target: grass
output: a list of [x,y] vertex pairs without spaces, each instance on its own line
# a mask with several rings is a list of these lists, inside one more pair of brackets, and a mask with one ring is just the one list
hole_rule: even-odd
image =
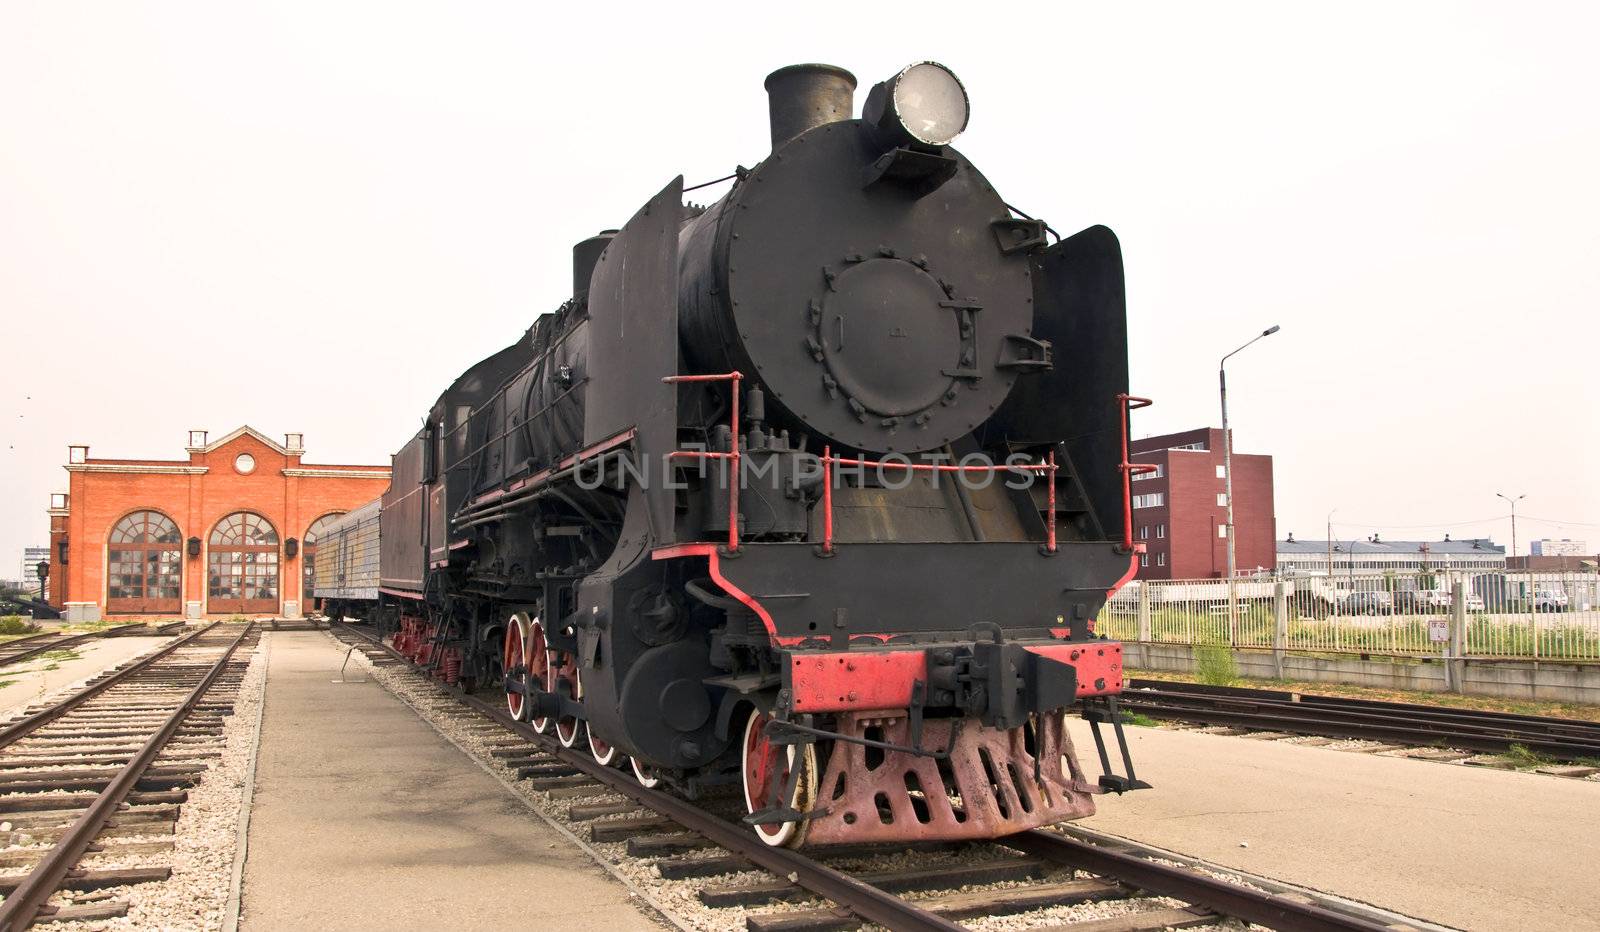
[[19,636],[37,633],[41,630],[38,625],[34,624],[32,619],[18,615],[0,616],[0,635],[15,635]]
[[1554,765],[1556,761],[1532,751],[1524,745],[1513,743],[1507,752],[1499,756],[1514,764],[1519,769],[1529,769]]
[[1157,720],[1141,713],[1130,711],[1122,711],[1122,719],[1125,724],[1146,727],[1156,727],[1160,724]]

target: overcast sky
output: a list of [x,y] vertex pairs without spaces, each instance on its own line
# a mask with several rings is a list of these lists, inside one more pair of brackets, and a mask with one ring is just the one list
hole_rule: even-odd
[[620,222],[678,172],[692,185],[760,160],[769,146],[763,76],[782,64],[819,60],[852,69],[865,89],[914,59],[938,59],[962,76],[973,104],[962,148],[1011,202],[1067,233],[1102,222],[1120,234],[1127,266],[1133,389],[1158,401],[1135,419],[1139,435],[1217,424],[1216,359],[1271,323],[1284,328],[1230,363],[1231,413],[1239,450],[1276,456],[1278,532],[1319,539],[1331,508],[1337,537],[1511,536],[1498,491],[1525,495],[1518,537],[1578,537],[1600,546],[1600,379],[1600,62],[1596,7],[1586,4],[1122,4],[645,4],[241,4],[12,2],[0,6],[0,312],[5,420],[0,577],[14,575],[22,546],[47,541],[47,493],[66,489],[66,445],[87,442],[93,456],[182,458],[186,429],[304,432],[312,462],[385,463],[445,384],[568,296],[572,242]]

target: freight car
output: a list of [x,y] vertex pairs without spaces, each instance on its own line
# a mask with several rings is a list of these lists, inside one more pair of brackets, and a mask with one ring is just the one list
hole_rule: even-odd
[[[767,77],[772,151],[711,206],[685,205],[681,176],[660,189],[626,224],[575,246],[571,297],[449,385],[399,452],[381,506],[381,574],[374,616],[401,651],[451,685],[503,690],[509,713],[606,763],[630,765],[640,781],[695,797],[722,784],[740,790],[753,829],[768,845],[991,837],[1092,813],[1096,794],[1144,786],[1134,777],[1114,705],[1122,684],[1121,645],[1095,635],[1094,618],[1138,563],[1128,513],[1128,392],[1122,257],[1115,235],[1098,225],[1066,238],[1012,207],[950,142],[968,125],[969,95],[949,68],[920,61],[875,86],[854,118],[855,77],[835,66],[793,65]],[[1091,720],[1103,775],[1081,771],[1063,720],[1072,709]]]
[[381,499],[377,499],[331,520],[322,531],[313,560],[312,591],[316,610],[330,617],[364,620],[377,605],[380,567],[380,548],[379,544]]

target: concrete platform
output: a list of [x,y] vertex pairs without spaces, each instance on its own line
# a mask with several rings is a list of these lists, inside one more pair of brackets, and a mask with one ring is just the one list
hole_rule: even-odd
[[37,657],[0,669],[0,714],[28,704],[62,688],[86,680],[103,671],[171,642],[172,637],[118,636],[93,639],[65,649],[75,652],[78,658],[55,661]]
[[[1524,930],[1600,928],[1600,783],[1189,732],[1131,726],[1127,729],[1138,775],[1156,788],[1100,800],[1099,812],[1081,825],[1253,873],[1334,893],[1435,922],[1465,928],[1514,927]],[[1085,768],[1097,769],[1088,725],[1075,719],[1071,731]]]
[[334,684],[345,654],[319,632],[274,633],[242,895],[242,929],[263,931],[296,928],[379,929],[458,928],[535,928],[615,931],[661,927],[630,902],[629,891],[534,816],[502,786],[376,683]]

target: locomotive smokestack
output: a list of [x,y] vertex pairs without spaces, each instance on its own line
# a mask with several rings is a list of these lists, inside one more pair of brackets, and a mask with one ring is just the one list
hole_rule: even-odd
[[772,146],[774,150],[791,139],[816,126],[851,119],[853,115],[853,93],[857,86],[856,78],[849,72],[839,67],[823,64],[797,64],[778,69],[766,78],[764,86],[768,93]]

